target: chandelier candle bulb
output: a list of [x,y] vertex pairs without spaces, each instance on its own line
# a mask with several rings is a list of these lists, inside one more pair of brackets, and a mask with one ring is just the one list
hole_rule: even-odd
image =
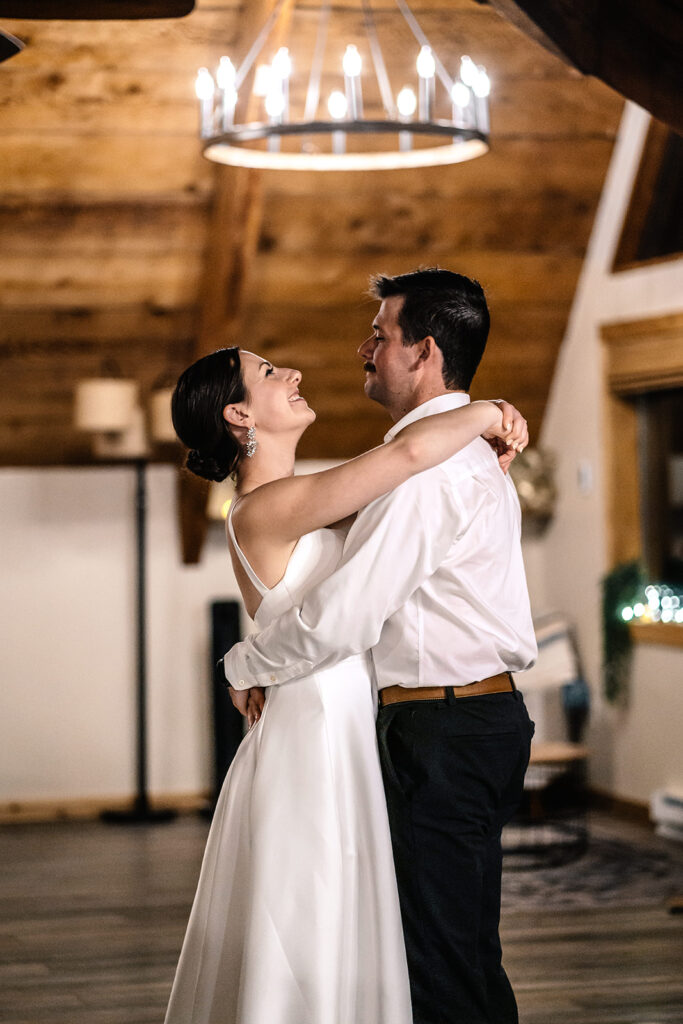
[[281,47],[276,53],[271,65],[272,71],[276,76],[282,80],[286,80],[290,77],[292,69],[292,61],[287,47]]
[[[412,88],[406,86],[399,92],[396,102],[400,120],[409,123],[417,107],[417,99],[415,93]],[[409,151],[412,147],[412,133],[408,131],[403,130],[399,132],[399,151],[404,152]]]
[[292,69],[292,62],[287,47],[281,47],[276,53],[271,66],[271,70],[273,77],[279,84],[283,100],[282,120],[287,121],[289,117],[289,81]]
[[270,65],[262,64],[257,66],[254,79],[253,92],[255,96],[265,98],[271,90],[272,71]]
[[213,118],[215,85],[213,77],[206,66],[198,70],[195,82],[195,91],[200,105],[199,109],[200,115],[200,133],[202,138],[209,138],[213,131]]
[[[330,95],[328,102],[328,110],[332,119],[341,121],[346,117],[347,113],[348,105],[346,97],[341,91],[335,90]],[[345,133],[340,130],[332,132],[332,150],[333,154],[338,155],[345,153],[346,147]]]
[[488,135],[490,130],[488,106],[488,97],[490,93],[490,81],[486,72],[482,66],[475,66],[476,75],[471,87],[474,94],[474,98],[477,126],[482,133]]
[[419,120],[427,122],[431,119],[434,96],[434,79],[436,68],[436,63],[431,48],[423,45],[417,57],[416,65],[419,78]]
[[223,56],[220,60],[216,76],[217,85],[222,94],[222,103],[221,116],[222,130],[226,131],[234,125],[234,118],[237,99],[237,92],[235,86],[236,70],[229,57]]
[[356,45],[349,44],[346,48],[342,62],[344,76],[345,94],[349,113],[352,120],[359,120],[363,115],[361,80],[362,59]]
[[[271,80],[271,88],[265,99],[265,108],[271,125],[278,125],[282,124],[286,103],[281,80],[275,76]],[[270,135],[268,138],[268,151],[274,153],[279,151],[281,139],[279,135]]]
[[470,90],[463,82],[458,80],[453,85],[451,90],[452,110],[452,119],[457,128],[468,128],[473,127],[473,113],[472,94]]
[[471,89],[478,76],[478,70],[476,65],[469,56],[466,55],[461,58],[460,77],[463,83]]

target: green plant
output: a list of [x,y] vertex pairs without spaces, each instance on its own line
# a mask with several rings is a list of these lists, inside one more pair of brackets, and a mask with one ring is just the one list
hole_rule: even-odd
[[630,672],[632,645],[629,626],[622,616],[622,608],[633,605],[645,584],[645,573],[642,564],[638,560],[618,565],[602,579],[603,653],[603,680],[604,694],[608,701],[614,702],[626,692]]

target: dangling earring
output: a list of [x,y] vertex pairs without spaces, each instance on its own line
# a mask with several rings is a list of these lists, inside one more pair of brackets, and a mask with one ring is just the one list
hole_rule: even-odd
[[254,455],[258,447],[258,442],[256,439],[256,435],[254,426],[249,426],[246,437],[245,453],[248,458],[252,458]]

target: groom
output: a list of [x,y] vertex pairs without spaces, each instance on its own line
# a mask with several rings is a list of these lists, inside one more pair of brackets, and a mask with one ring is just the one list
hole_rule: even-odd
[[[520,545],[520,510],[514,487],[485,441],[478,438],[450,460],[413,478],[361,511],[349,532],[338,569],[257,636],[235,646],[224,658],[225,675],[236,690],[285,682],[359,652],[371,650],[379,690],[378,739],[389,814],[408,961],[415,1024],[517,1024],[515,998],[502,965],[499,933],[502,826],[509,820],[521,796],[533,727],[510,673],[530,667],[536,652]],[[385,441],[414,420],[469,403],[468,389],[486,345],[490,319],[482,288],[464,276],[444,270],[431,269],[374,280],[374,294],[381,302],[370,337],[359,348],[366,373],[365,394],[385,407],[395,422]]]

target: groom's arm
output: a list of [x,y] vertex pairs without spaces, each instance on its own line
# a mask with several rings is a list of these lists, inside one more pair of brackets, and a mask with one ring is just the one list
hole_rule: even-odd
[[439,467],[413,477],[360,512],[347,538],[341,562],[331,575],[307,592],[300,607],[291,608],[259,633],[235,645],[224,657],[225,676],[236,690],[293,681],[318,667],[329,666],[349,656],[369,650],[378,642],[384,623],[441,564],[452,545],[466,527],[468,518],[444,471]]

